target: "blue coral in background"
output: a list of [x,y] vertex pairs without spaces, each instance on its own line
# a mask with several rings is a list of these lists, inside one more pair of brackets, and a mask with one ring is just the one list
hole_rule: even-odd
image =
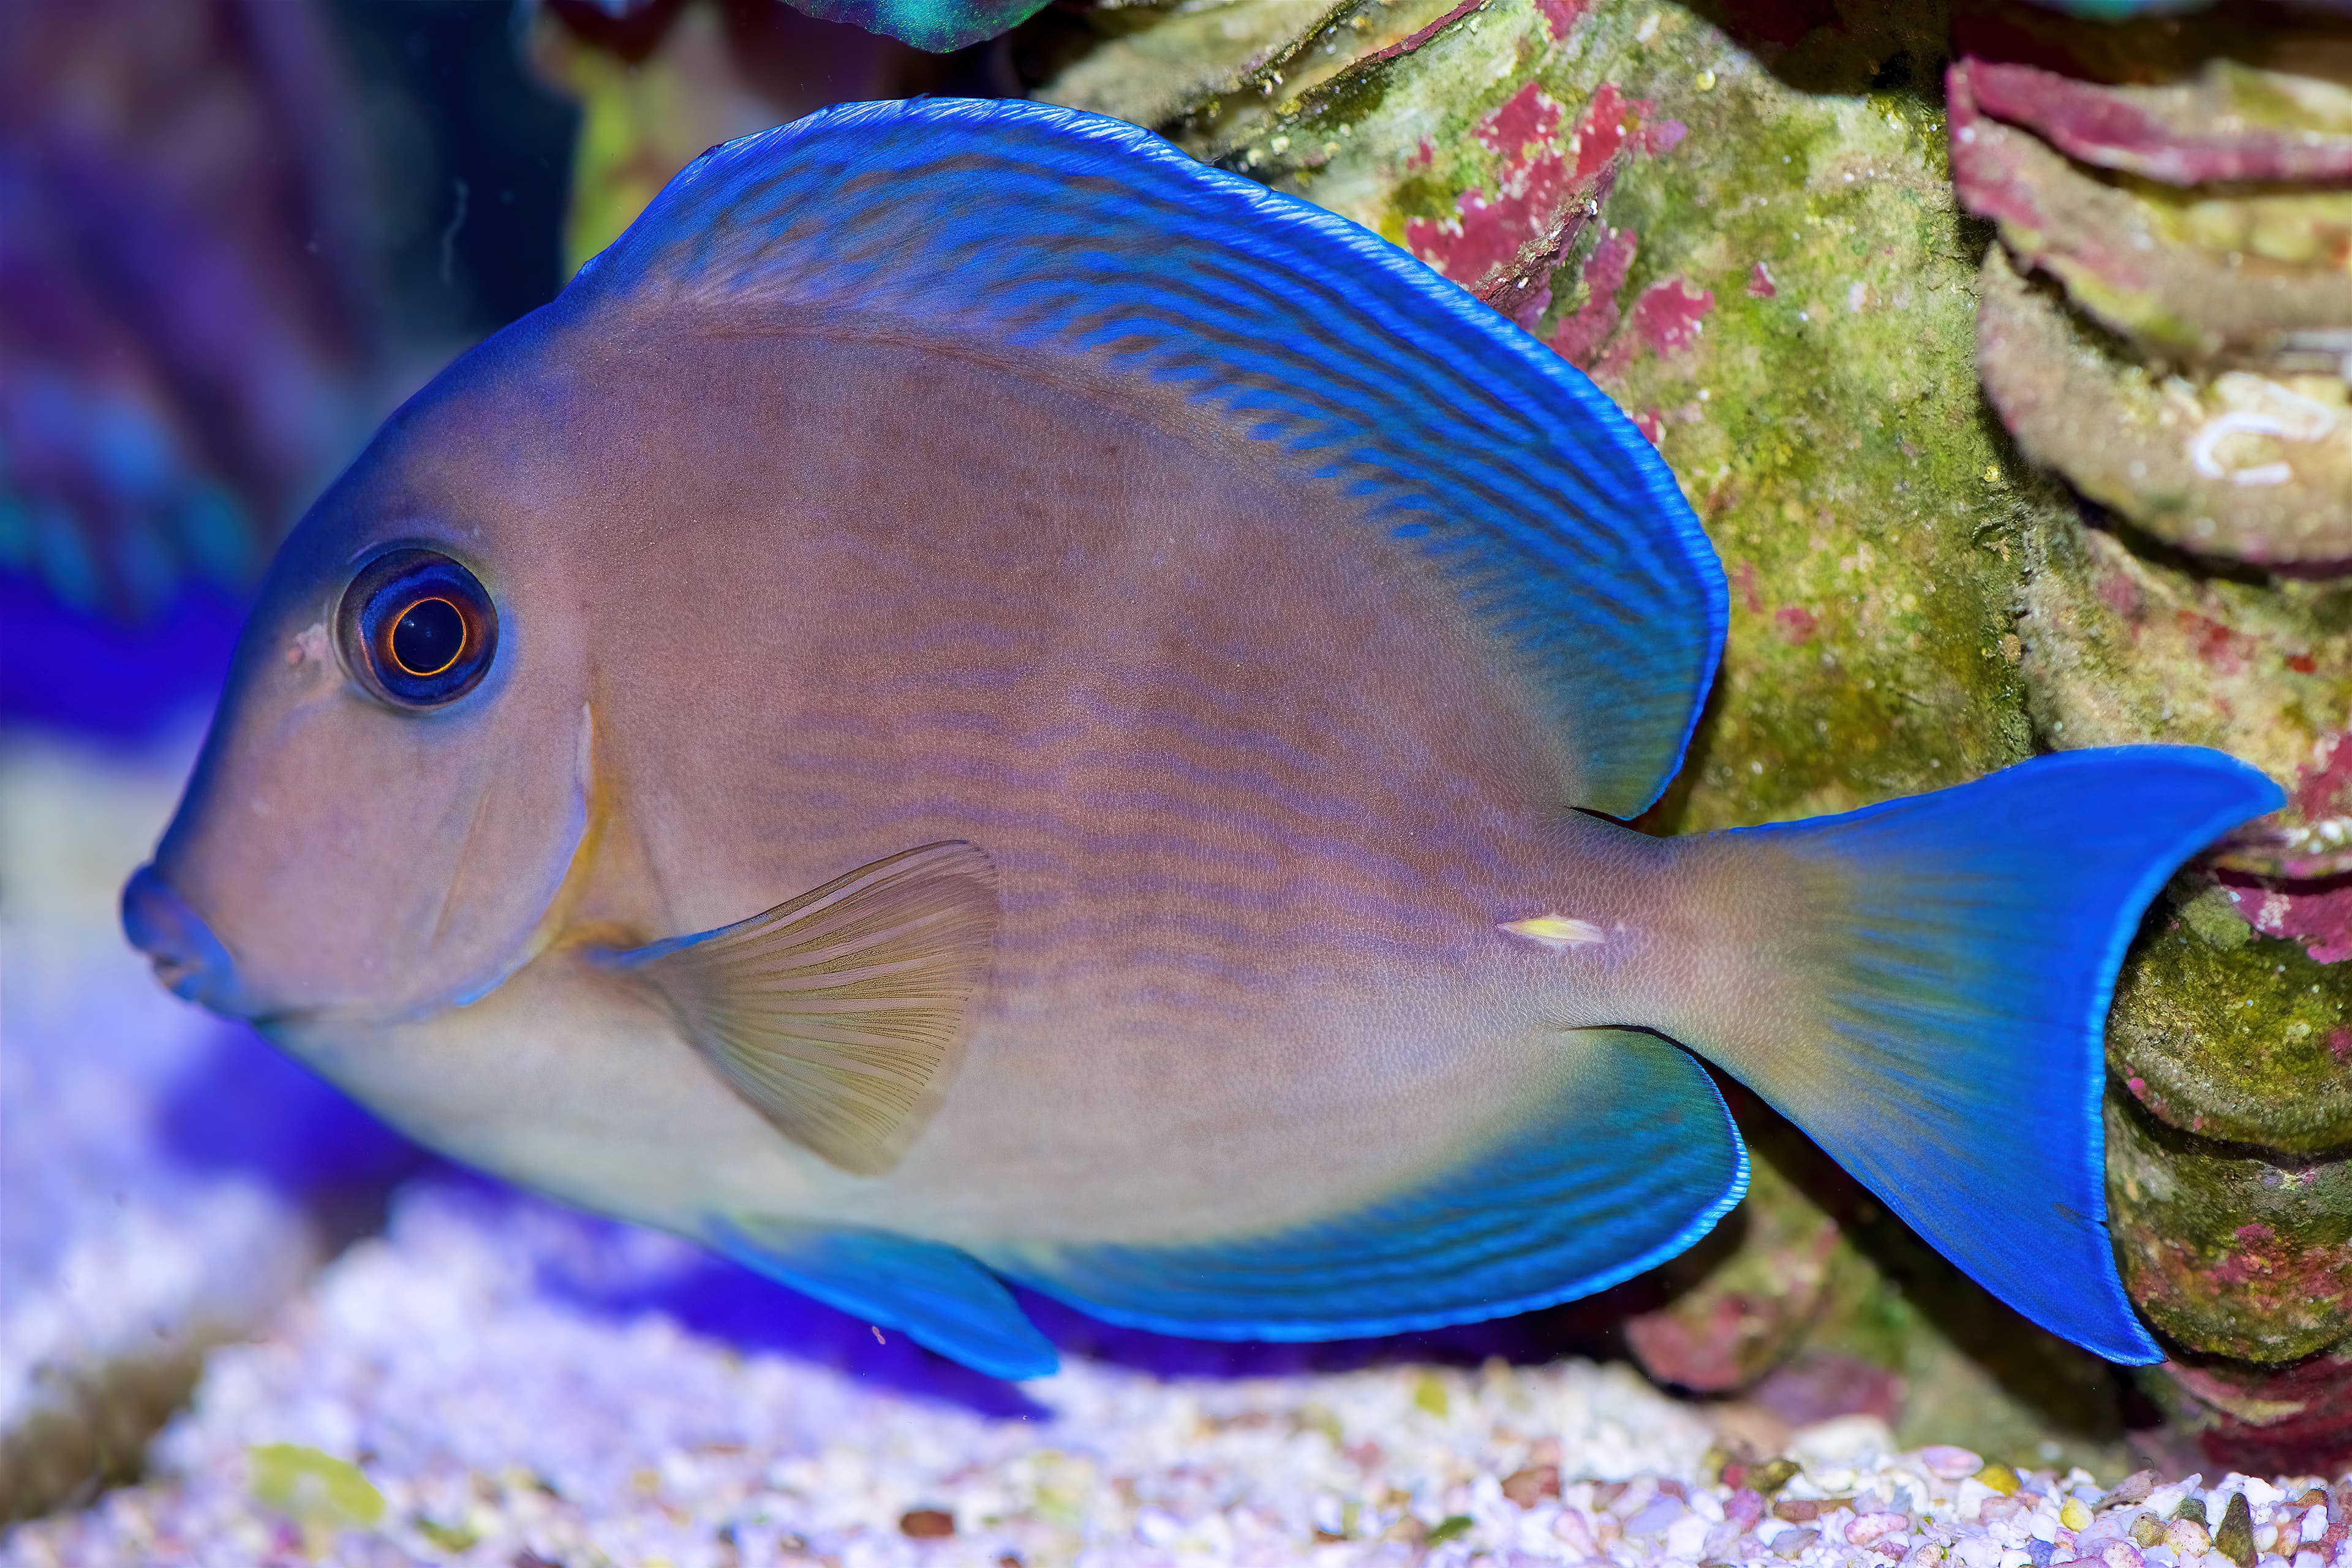
[[136,615],[159,609],[191,582],[235,588],[250,579],[284,527],[380,413],[385,354],[370,300],[374,242],[344,77],[325,17],[309,5],[144,6],[123,0],[30,0],[11,9],[8,47],[0,50],[0,567],[36,578],[67,605]]
[[[818,20],[844,24],[933,53],[949,53],[1000,36],[1044,8],[1046,0],[790,0],[792,8]],[[656,36],[683,7],[677,0],[547,0],[551,7],[577,20],[598,19],[620,29]],[[754,0],[754,5],[772,5],[782,7],[787,0]]]
[[820,19],[849,24],[934,52],[950,52],[1004,33],[1041,9],[1045,0],[797,0],[798,8]]

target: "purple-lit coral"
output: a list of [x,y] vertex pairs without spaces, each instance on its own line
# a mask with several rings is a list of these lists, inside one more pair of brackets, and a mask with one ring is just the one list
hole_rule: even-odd
[[167,601],[186,578],[242,585],[289,521],[362,434],[372,309],[362,290],[369,245],[339,63],[320,15],[308,4],[143,5],[133,0],[29,0],[12,8],[0,64],[0,565],[33,574],[70,602],[143,610]]

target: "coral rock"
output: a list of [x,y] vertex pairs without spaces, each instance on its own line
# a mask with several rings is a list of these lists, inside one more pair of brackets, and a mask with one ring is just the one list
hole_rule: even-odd
[[2290,1362],[2330,1346],[2352,1331],[2352,1161],[2299,1159],[2200,1140],[2161,1122],[2133,1104],[2110,1100],[2106,1116],[2112,1205],[2127,1287],[2150,1319],[2168,1335],[2195,1350],[2263,1363]]

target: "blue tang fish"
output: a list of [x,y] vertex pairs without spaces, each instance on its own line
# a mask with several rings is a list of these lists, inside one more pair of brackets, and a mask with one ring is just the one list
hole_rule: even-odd
[[1056,1363],[1003,1282],[1015,1280],[1109,1321],[1197,1337],[1292,1341],[1381,1333],[1507,1314],[1599,1290],[1686,1249],[1741,1198],[1748,1164],[1706,1060],[1777,1105],[1935,1246],[2032,1321],[2118,1362],[2160,1354],[2124,1295],[2104,1217],[2101,1036],[2115,972],[2142,910],[2184,857],[2282,796],[2250,767],[2200,749],[2082,750],[1838,817],[1664,840],[1627,828],[1677,770],[1724,641],[1724,574],[1666,468],[1630,421],[1553,353],[1373,235],[1104,119],[1025,103],[930,100],[843,107],[706,153],[552,303],[467,353],[396,415],[288,540],[261,592],[182,808],[124,898],[128,933],[180,994],[247,1019],[426,1145],[570,1201],[682,1235],[981,1370],[1025,1378]]

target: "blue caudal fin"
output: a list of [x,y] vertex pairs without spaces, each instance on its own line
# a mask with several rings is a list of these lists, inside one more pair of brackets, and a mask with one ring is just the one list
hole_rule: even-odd
[[2184,859],[2230,827],[2284,805],[2284,792],[2258,772],[2218,752],[2188,748],[2137,747],[2068,752],[2031,761],[1968,784],[1839,816],[1714,836],[1761,850],[1751,863],[1784,889],[1822,889],[1803,967],[1825,984],[1806,1038],[1769,1038],[1765,1026],[1742,1043],[1692,1042],[1770,1100],[1932,1244],[2027,1318],[2114,1361],[2144,1364],[2162,1356],[2124,1293],[2107,1229],[2101,1109],[2105,1024],[2117,969],[2145,907]]
[[821,1228],[797,1223],[721,1216],[709,1221],[714,1247],[754,1271],[877,1326],[900,1330],[919,1343],[989,1375],[1016,1380],[1049,1375],[1059,1364],[1055,1348],[1031,1323],[1003,1285],[967,1255],[949,1246],[875,1231]]
[[1297,1341],[1382,1334],[1492,1318],[1591,1294],[1675,1257],[1706,1234],[1744,1194],[1749,1174],[1746,1152],[1713,1079],[1683,1048],[1646,1032],[1587,1028],[1563,1034],[1545,1080],[1533,1084],[1499,1126],[1445,1169],[1423,1173],[1355,1209],[1276,1230],[1171,1247],[1101,1244],[1011,1246],[988,1259],[1005,1274],[1113,1322],[1201,1338]]
[[1341,495],[1499,649],[1573,761],[1561,804],[1631,817],[1651,805],[1678,765],[1720,652],[1727,612],[1722,569],[1667,468],[1636,428],[1588,379],[1549,350],[1388,242],[1337,216],[1197,162],[1137,126],[1032,102],[935,100],[845,106],[715,149],[677,175],[615,244],[586,266],[552,310],[650,324],[722,322],[728,331],[865,332],[986,358],[1113,406],[1181,404],[1187,426]]

